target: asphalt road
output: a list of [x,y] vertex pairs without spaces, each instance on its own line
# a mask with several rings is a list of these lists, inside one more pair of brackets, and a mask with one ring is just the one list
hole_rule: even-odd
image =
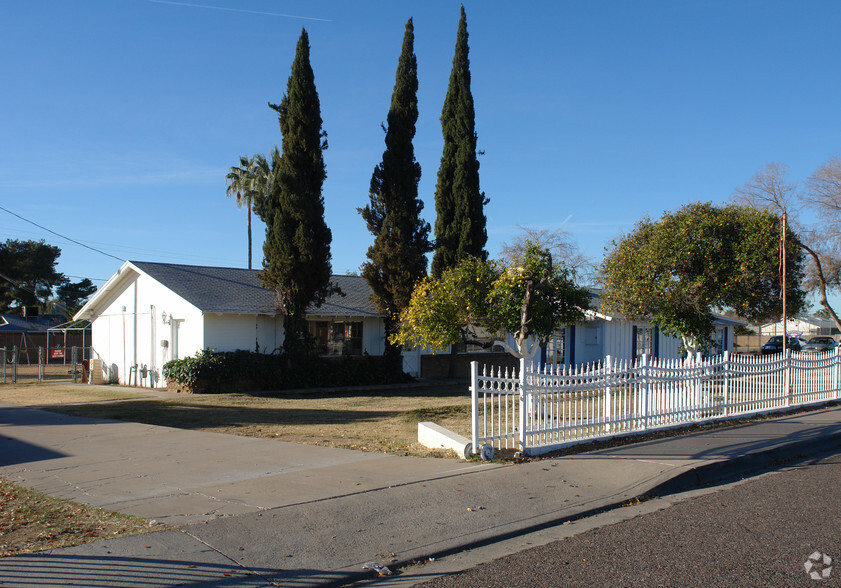
[[[678,502],[667,508],[498,559],[458,574],[435,579],[422,585],[437,588],[451,587],[572,586],[704,586],[708,588],[722,586],[841,586],[841,454],[816,457],[771,473]],[[815,554],[809,570],[822,578],[815,581],[807,572],[806,563]],[[828,555],[833,561],[828,567],[823,556]]]

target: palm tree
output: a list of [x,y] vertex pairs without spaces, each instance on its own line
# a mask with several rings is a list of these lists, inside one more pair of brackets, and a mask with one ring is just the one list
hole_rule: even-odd
[[252,240],[251,213],[256,200],[267,194],[271,181],[270,169],[265,157],[256,153],[250,160],[245,156],[240,156],[240,165],[231,167],[226,177],[227,186],[226,197],[236,196],[237,207],[241,208],[244,204],[247,209],[248,257],[248,269],[252,269]]

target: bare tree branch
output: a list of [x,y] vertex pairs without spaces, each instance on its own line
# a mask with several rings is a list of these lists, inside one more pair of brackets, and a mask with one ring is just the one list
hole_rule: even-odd
[[[841,158],[834,157],[819,167],[805,182],[805,190],[786,180],[787,166],[776,162],[768,164],[758,171],[748,183],[734,191],[731,197],[732,201],[764,210],[772,210],[779,214],[787,210],[790,223],[795,228],[799,246],[811,256],[813,262],[806,274],[804,288],[817,294],[819,303],[824,307],[841,331],[841,322],[829,303],[827,297],[827,290],[841,290]],[[820,220],[816,226],[807,226],[800,222],[795,214],[805,207],[815,212]]]
[[521,232],[509,243],[503,243],[499,256],[509,264],[518,264],[524,257],[529,244],[534,245],[541,249],[549,250],[553,260],[560,261],[568,268],[572,269],[577,277],[586,282],[591,281],[594,276],[594,261],[582,253],[569,232],[562,229],[549,229],[517,225]]
[[833,241],[836,246],[841,245],[841,200],[841,159],[837,155],[819,167],[806,181],[806,189],[801,196],[806,206],[815,212],[820,220],[819,225],[820,232],[824,240]]
[[801,248],[811,255],[813,259],[816,273],[818,280],[818,286],[816,289],[819,294],[819,302],[827,311],[839,330],[841,330],[841,321],[836,313],[832,308],[828,302],[827,295],[827,281],[824,275],[819,255],[810,248],[802,243],[800,243]]
[[797,185],[787,180],[788,166],[777,162],[771,162],[756,172],[749,182],[734,190],[731,196],[731,202],[752,207],[761,210],[770,210],[780,214],[787,211],[790,222],[794,223],[800,210],[799,195]]

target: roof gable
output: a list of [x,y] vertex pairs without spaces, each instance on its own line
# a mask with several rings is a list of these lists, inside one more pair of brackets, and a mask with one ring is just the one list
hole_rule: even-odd
[[[200,266],[147,262],[131,261],[127,263],[156,281],[205,313],[228,314],[275,314],[277,306],[276,292],[262,286],[256,270],[207,266]],[[307,310],[309,315],[345,317],[356,316],[381,317],[371,299],[372,291],[363,277],[334,275],[330,278],[343,292],[344,296],[336,294],[329,297],[321,307],[311,307]]]
[[133,266],[205,313],[274,314],[276,306],[275,294],[271,291],[263,288],[254,270],[132,261]]

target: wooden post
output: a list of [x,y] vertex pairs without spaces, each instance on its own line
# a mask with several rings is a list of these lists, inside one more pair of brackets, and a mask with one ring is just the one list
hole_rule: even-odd
[[781,246],[780,248],[781,256],[780,264],[782,269],[781,278],[782,315],[783,331],[783,351],[785,352],[788,346],[787,333],[786,280],[786,239],[787,217],[786,211],[784,209],[781,219]]

